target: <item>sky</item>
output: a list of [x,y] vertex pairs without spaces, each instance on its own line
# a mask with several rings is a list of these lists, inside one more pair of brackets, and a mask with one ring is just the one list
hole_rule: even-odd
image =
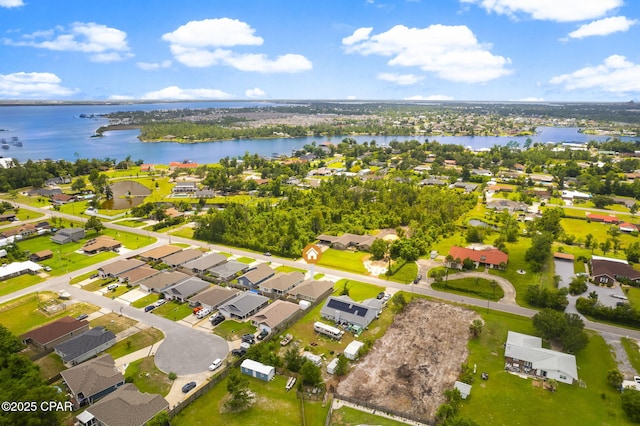
[[308,99],[339,100],[419,100],[569,102],[612,102],[640,100],[640,0],[627,0],[189,0],[178,1],[161,0],[0,0],[0,100],[285,100]]

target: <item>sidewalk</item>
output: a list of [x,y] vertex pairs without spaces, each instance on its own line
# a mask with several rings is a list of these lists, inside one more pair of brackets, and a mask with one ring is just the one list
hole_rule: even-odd
[[115,362],[116,368],[124,374],[126,369],[130,363],[149,356],[154,355],[157,348],[163,343],[164,339],[150,346],[146,347],[134,352],[116,359]]

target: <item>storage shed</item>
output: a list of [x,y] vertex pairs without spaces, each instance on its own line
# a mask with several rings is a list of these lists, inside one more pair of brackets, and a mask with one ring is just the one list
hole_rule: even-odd
[[348,344],[344,351],[344,355],[347,359],[354,360],[358,357],[358,355],[360,348],[364,346],[364,343],[355,340]]
[[327,366],[327,372],[330,374],[335,374],[336,369],[338,364],[338,358],[334,358]]
[[271,366],[268,366],[256,361],[248,359],[245,359],[241,365],[241,371],[242,373],[265,381],[269,381],[273,379],[275,375],[275,368]]

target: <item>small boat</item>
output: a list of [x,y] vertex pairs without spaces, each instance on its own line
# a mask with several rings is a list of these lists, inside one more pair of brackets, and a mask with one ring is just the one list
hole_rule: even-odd
[[9,149],[10,147],[8,143],[5,142],[7,141],[4,141],[1,146],[2,149]]
[[13,138],[12,136],[12,141],[11,139],[13,145],[16,146],[20,147],[23,146],[22,141],[19,140],[19,138],[14,136]]

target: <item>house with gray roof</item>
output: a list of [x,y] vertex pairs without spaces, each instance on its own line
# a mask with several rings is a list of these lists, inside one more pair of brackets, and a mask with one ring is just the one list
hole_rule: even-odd
[[134,259],[125,259],[121,260],[116,260],[116,261],[98,268],[99,273],[101,278],[116,278],[123,274],[141,266],[145,264],[143,261]]
[[323,299],[329,296],[333,291],[334,283],[330,281],[324,280],[320,281],[316,280],[308,280],[288,291],[288,294],[298,300],[305,300],[310,302],[314,302],[319,299]]
[[63,371],[60,373],[70,392],[74,405],[76,409],[87,404],[92,404],[103,397],[114,391],[125,383],[125,379],[123,375],[116,367],[114,360],[110,354],[104,354],[99,357]]
[[195,277],[191,277],[187,279],[169,287],[162,292],[167,300],[176,300],[180,302],[185,302],[190,297],[208,288],[210,284],[202,279]]
[[65,365],[70,366],[76,365],[98,354],[112,346],[116,343],[116,337],[111,331],[107,330],[103,327],[96,327],[86,332],[55,346],[54,350],[62,359]]
[[269,304],[269,298],[252,292],[243,292],[234,298],[221,305],[218,309],[221,314],[227,318],[231,318],[243,320],[256,313]]
[[213,268],[222,264],[227,261],[227,257],[221,254],[217,253],[213,253],[206,255],[190,261],[182,265],[183,268],[190,270],[195,273],[201,274],[205,273],[208,269]]
[[369,324],[375,319],[382,309],[382,303],[376,299],[367,299],[361,303],[353,301],[350,297],[345,295],[341,296],[330,296],[321,310],[321,317],[340,323],[344,323],[357,326],[365,330]]
[[360,250],[369,251],[373,242],[376,238],[371,235],[359,235],[346,233],[340,236],[334,236],[323,234],[317,236],[319,243],[329,245],[333,248],[340,250],[344,250],[350,247],[354,247]]
[[284,294],[299,284],[304,281],[305,275],[298,271],[294,271],[287,273],[283,273],[281,272],[276,274],[272,277],[262,282],[259,286],[260,291],[264,293],[271,293],[279,296]]
[[275,275],[275,271],[266,263],[260,263],[257,267],[250,270],[246,273],[238,278],[238,282],[239,284],[249,288],[254,288],[264,281]]
[[542,339],[538,337],[532,336],[511,331],[508,331],[507,341],[505,345],[505,367],[507,371],[513,371],[518,373],[522,373],[537,377],[556,380],[564,383],[571,384],[578,380],[578,376],[575,356],[573,355],[542,348]]
[[250,268],[249,265],[241,262],[233,261],[228,261],[212,268],[209,268],[208,271],[211,275],[217,278],[222,281],[228,281],[232,279],[239,273],[244,273]]
[[85,232],[84,228],[64,228],[57,231],[55,235],[51,237],[51,241],[58,244],[66,244],[72,242],[76,242],[85,237]]
[[176,271],[163,271],[159,273],[137,281],[140,289],[150,292],[162,293],[166,289],[190,277],[189,275]]
[[230,300],[242,292],[236,289],[215,285],[210,288],[199,293],[189,298],[190,305],[195,306],[199,305],[211,311],[216,310],[221,305]]
[[83,412],[76,416],[77,424],[81,426],[117,426],[121,425],[134,426],[143,426],[153,419],[160,412],[169,409],[169,403],[160,395],[140,392],[135,385],[131,383],[127,383],[89,407]]
[[202,251],[194,249],[186,249],[162,258],[163,263],[175,268],[184,264],[188,262],[199,258],[203,256]]

